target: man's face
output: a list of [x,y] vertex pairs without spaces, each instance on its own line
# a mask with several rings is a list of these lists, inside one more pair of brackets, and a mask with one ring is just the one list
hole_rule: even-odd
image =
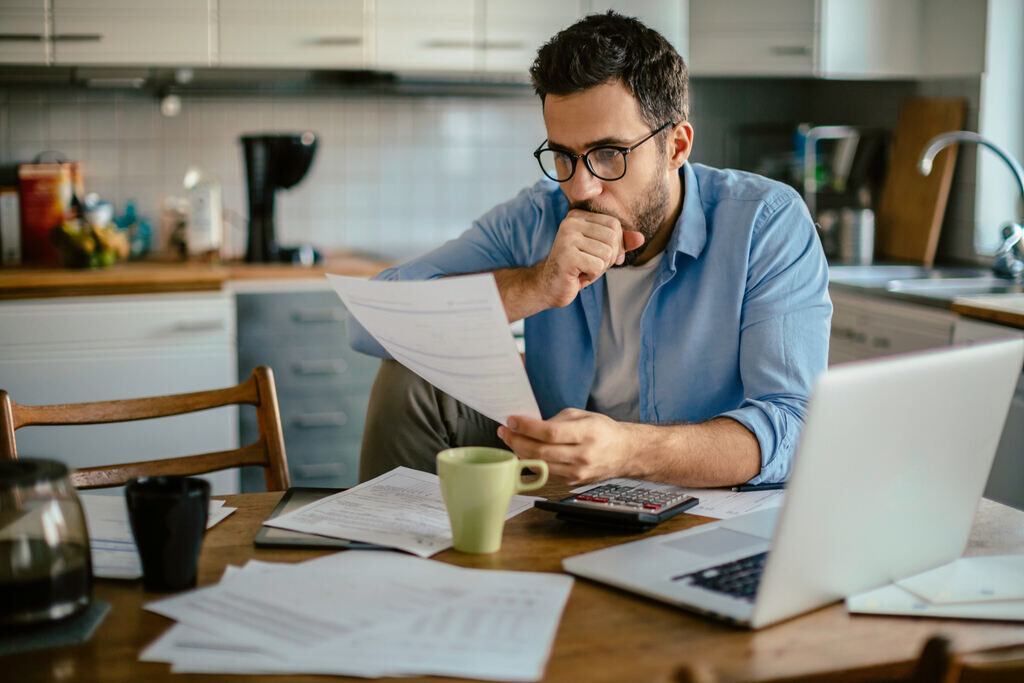
[[[640,231],[645,237],[645,245],[651,241],[662,226],[668,213],[670,200],[669,169],[663,134],[634,149],[627,157],[627,173],[617,181],[604,181],[591,174],[582,161],[578,159],[574,176],[559,184],[571,207],[612,216],[618,219],[624,229]],[[547,95],[544,104],[544,117],[548,135],[548,146],[580,154],[602,145],[629,147],[650,134],[651,128],[641,117],[636,100],[622,82],[612,82],[567,96]],[[642,248],[626,253],[625,265],[633,264]]]

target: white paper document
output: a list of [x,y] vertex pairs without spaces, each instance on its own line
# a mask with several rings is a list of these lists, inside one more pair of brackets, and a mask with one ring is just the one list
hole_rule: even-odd
[[691,514],[721,519],[726,519],[757,511],[781,506],[785,491],[781,490],[735,492],[728,489],[722,489],[679,487],[673,485],[626,478],[616,478],[572,489],[571,493],[580,493],[603,485],[640,486],[660,491],[676,491],[695,497],[700,503],[686,511]]
[[142,652],[141,660],[171,662],[173,672],[214,673],[299,673],[349,675],[369,677],[431,674],[499,680],[532,681],[541,679],[573,580],[566,575],[467,569],[384,551],[347,551],[292,565],[251,565],[229,573],[217,584],[148,604],[146,608],[179,622]]
[[[90,542],[93,575],[99,578],[124,579],[139,579],[143,574],[129,521],[126,503],[123,496],[79,493],[85,516]],[[225,507],[223,500],[210,500],[207,526],[207,530],[232,513],[236,508]]]
[[1024,555],[1004,555],[961,558],[942,566],[848,598],[845,603],[850,612],[862,613],[1024,621]]
[[327,278],[356,320],[400,363],[436,387],[484,415],[502,424],[512,415],[540,418],[540,413],[510,329],[493,275],[487,274],[452,277],[423,281],[378,281],[327,274]]
[[[324,498],[293,511],[268,520],[265,525],[290,530],[392,547],[426,558],[451,546],[453,542],[447,512],[441,494],[438,476],[401,466],[348,490]],[[532,507],[535,497],[516,495],[511,500],[506,520]]]

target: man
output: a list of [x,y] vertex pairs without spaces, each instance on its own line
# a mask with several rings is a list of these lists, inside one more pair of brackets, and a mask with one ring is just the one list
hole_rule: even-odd
[[[461,444],[506,446],[521,457],[547,460],[552,478],[576,484],[623,476],[694,486],[783,481],[787,476],[813,378],[825,368],[831,310],[827,289],[827,266],[806,207],[792,188],[752,174],[719,170],[689,163],[694,131],[688,121],[687,66],[663,36],[634,20],[612,12],[589,16],[560,33],[540,49],[530,73],[541,102],[548,139],[534,152],[547,178],[481,217],[466,233],[428,254],[377,276],[395,281],[492,271],[510,322],[525,318],[526,368],[544,420],[514,416],[502,427],[435,389],[393,361],[384,360],[371,395],[362,451],[360,478],[366,479],[400,465],[433,471],[436,451]],[[351,332],[354,348],[385,357],[385,351],[356,324]]]

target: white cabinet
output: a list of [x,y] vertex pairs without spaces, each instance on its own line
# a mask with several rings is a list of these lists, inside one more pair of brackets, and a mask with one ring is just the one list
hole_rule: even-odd
[[478,31],[476,25],[481,8],[476,0],[435,0],[429,3],[418,0],[378,0],[376,4],[376,40],[375,67],[379,69],[418,73],[430,73],[447,71],[468,72],[478,68]]
[[[16,402],[26,404],[70,403],[196,391],[230,386],[237,381],[234,302],[230,295],[218,292],[197,294],[112,296],[14,301],[0,304],[0,385]],[[17,430],[18,455],[54,458],[78,467],[180,456],[238,447],[238,409],[232,406],[192,414],[120,424],[52,427],[30,426]],[[230,493],[238,491],[238,470],[210,474],[216,493]]]
[[518,0],[512,3],[505,0],[486,0],[484,11],[484,24],[483,39],[479,44],[482,55],[482,67],[485,71],[518,74],[524,79],[528,78],[528,70],[535,58],[538,48],[559,31],[574,23],[579,17],[580,9],[575,2],[551,2],[547,0]]
[[690,0],[690,68],[693,75],[813,75],[817,66],[818,0]]
[[982,61],[977,58],[979,44],[983,44],[986,3],[958,3],[950,0],[751,0],[690,0],[690,59],[694,75],[726,75],[821,76],[829,78],[910,78],[981,73]]
[[688,28],[690,0],[584,0],[580,15],[610,10],[614,10],[622,14],[635,17],[664,36],[687,61],[689,56],[689,33]]
[[19,64],[44,64],[48,62],[49,28],[44,0],[5,0],[0,6],[0,63]]
[[283,3],[278,0],[219,0],[219,64],[226,66],[296,67],[344,69],[368,67],[373,42],[367,39],[363,0],[304,0],[300,3]]
[[53,0],[53,29],[54,59],[57,64],[203,66],[211,64],[211,48],[214,40],[208,0],[176,0],[172,4],[161,0]]
[[829,357],[831,364],[946,346],[951,342],[956,316],[948,311],[895,301],[882,301],[866,297],[835,292],[834,288],[830,292],[833,305]]

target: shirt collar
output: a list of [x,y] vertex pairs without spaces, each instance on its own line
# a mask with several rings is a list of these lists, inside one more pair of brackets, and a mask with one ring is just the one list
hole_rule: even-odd
[[699,256],[705,247],[707,239],[707,229],[706,220],[699,192],[699,186],[696,174],[688,160],[680,170],[680,175],[683,182],[683,206],[674,228],[667,250],[681,252],[695,258]]

